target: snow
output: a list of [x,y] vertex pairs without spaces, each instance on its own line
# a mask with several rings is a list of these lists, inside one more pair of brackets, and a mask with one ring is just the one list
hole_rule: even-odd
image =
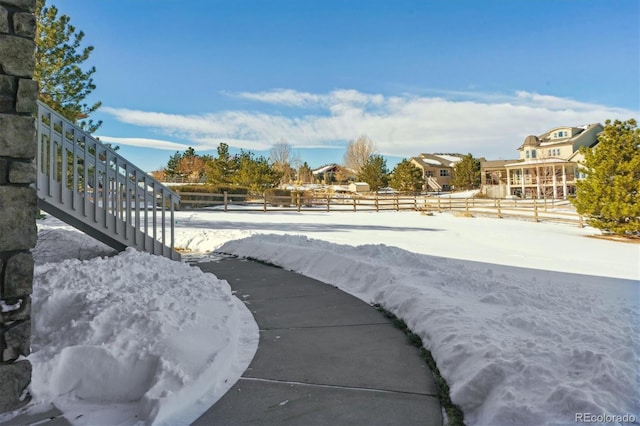
[[462,160],[462,158],[458,156],[442,154],[436,154],[437,156],[446,160],[450,162],[451,167],[453,167],[455,164],[456,163]]
[[[336,286],[368,302],[380,303],[403,319],[433,353],[440,370],[450,386],[452,400],[462,408],[467,425],[574,423],[576,413],[640,416],[638,391],[640,348],[640,246],[588,237],[599,232],[568,225],[485,218],[462,218],[447,214],[423,215],[416,212],[277,212],[177,211],[176,244],[207,261],[212,250],[269,261]],[[129,250],[114,257],[77,260],[94,250],[101,256],[110,251],[49,217],[39,223],[40,234],[57,235],[48,239],[64,261],[59,261],[45,238],[33,253],[37,261],[34,298],[35,322],[31,360],[34,366],[32,411],[53,401],[73,424],[132,424],[138,422],[159,424],[188,424],[223,394],[244,371],[257,347],[257,329],[243,305],[233,296],[227,284],[193,267]]]
[[[31,389],[35,400],[29,407],[30,412],[45,411],[52,402],[65,413],[67,419],[77,425],[150,423],[162,425],[190,424],[233,385],[248,366],[257,348],[258,328],[246,306],[232,294],[229,284],[188,265],[129,249],[115,256],[80,260],[73,256],[88,258],[91,251],[98,255],[112,254],[113,250],[51,218],[39,222],[40,239],[33,255],[37,263],[34,274],[32,352],[29,358],[33,366]],[[0,415],[0,422],[9,419],[10,415]]]
[[421,161],[422,161],[426,164],[438,166],[440,166],[443,164],[439,161],[435,160],[426,158],[422,158]]

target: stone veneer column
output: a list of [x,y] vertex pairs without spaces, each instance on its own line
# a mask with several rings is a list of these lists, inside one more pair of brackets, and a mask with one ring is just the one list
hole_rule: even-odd
[[25,393],[31,378],[31,363],[24,358],[30,351],[31,324],[30,317],[34,262],[30,251],[35,245],[37,237],[36,223],[37,203],[36,189],[31,185],[36,180],[36,170],[33,161],[37,151],[34,114],[37,110],[38,84],[33,80],[36,22],[34,13],[36,0],[0,0],[0,412],[16,409],[27,403],[31,397]]

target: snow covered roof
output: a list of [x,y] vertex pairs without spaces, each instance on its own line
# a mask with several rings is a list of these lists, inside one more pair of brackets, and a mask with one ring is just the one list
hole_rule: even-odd
[[338,165],[336,164],[330,164],[321,167],[312,171],[312,174],[316,175],[318,174],[325,173],[325,172],[334,168],[338,167]]
[[443,164],[442,163],[436,160],[425,158],[419,159],[426,164],[435,165],[439,166]]
[[461,157],[452,155],[444,154],[435,154],[435,156],[439,157],[453,164],[450,165],[452,168],[454,164],[460,161],[461,161]]

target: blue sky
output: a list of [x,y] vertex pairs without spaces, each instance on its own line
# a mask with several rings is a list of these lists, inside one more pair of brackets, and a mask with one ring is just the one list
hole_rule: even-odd
[[121,147],[119,152],[147,171],[163,167],[172,153],[193,146],[198,153],[214,154],[219,142],[267,156],[271,145],[282,142],[291,143],[298,158],[314,167],[341,161],[348,142],[366,133],[392,168],[400,159],[424,152],[467,152],[490,159],[517,158],[516,149],[528,134],[539,134],[556,126],[585,124],[612,119],[640,118],[640,3],[636,0],[409,1],[339,0],[46,0],[71,18],[71,23],[85,32],[85,43],[96,48],[87,64],[97,68],[94,78],[97,87],[90,100],[103,102],[103,107],[91,117],[105,122],[96,135]]

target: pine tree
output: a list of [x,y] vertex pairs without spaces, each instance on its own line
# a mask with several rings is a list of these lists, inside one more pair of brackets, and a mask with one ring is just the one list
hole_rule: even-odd
[[589,225],[613,234],[640,234],[640,131],[635,120],[631,119],[625,122],[606,120],[604,130],[598,137],[598,143],[593,149],[582,147],[581,151],[584,156],[583,168],[586,178],[577,182],[576,196],[571,200],[579,214],[587,216]]
[[461,161],[457,162],[454,167],[454,171],[452,180],[452,184],[456,190],[465,190],[479,188],[481,181],[481,166],[480,161],[472,156],[469,152],[467,155],[463,156]]
[[269,163],[266,158],[261,156],[256,158],[252,152],[241,150],[240,154],[236,156],[235,160],[237,167],[231,182],[239,186],[247,187],[255,193],[261,193],[266,189],[276,186],[280,180],[281,176]]
[[397,164],[392,173],[390,180],[390,186],[398,191],[405,192],[420,192],[424,183],[421,170],[413,164],[408,159],[404,159],[399,163]]
[[58,16],[58,9],[54,6],[45,7],[45,0],[37,0],[36,13],[37,20],[34,80],[38,81],[40,85],[40,99],[68,119],[90,133],[95,132],[103,123],[85,119],[102,105],[99,101],[91,105],[82,102],[96,87],[91,76],[97,71],[94,66],[85,71],[80,67],[89,57],[94,48],[91,46],[80,48],[84,35],[83,31],[76,32],[76,28],[70,24],[70,17],[66,15]]
[[380,155],[371,155],[358,174],[358,180],[369,184],[371,191],[377,191],[381,188],[387,186],[388,178],[388,170],[386,166],[386,160]]
[[236,167],[235,162],[235,158],[230,155],[228,143],[220,143],[217,149],[218,158],[214,158],[207,161],[205,169],[208,183],[217,184],[228,184],[232,182],[232,176]]
[[176,153],[171,156],[168,161],[167,165],[165,169],[165,176],[167,179],[171,179],[179,177],[178,166],[182,158],[182,154],[176,150]]

